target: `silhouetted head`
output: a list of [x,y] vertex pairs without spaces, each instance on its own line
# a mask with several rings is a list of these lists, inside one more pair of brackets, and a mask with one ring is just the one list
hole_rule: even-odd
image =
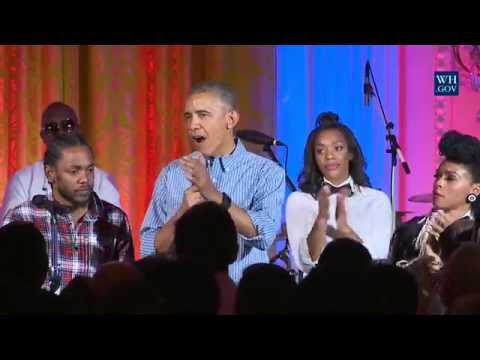
[[438,239],[441,251],[440,252],[441,257],[443,262],[445,263],[456,249],[458,249],[461,244],[469,242],[480,242],[480,234],[474,230],[475,221],[471,219],[467,218],[461,218],[448,226],[444,230],[440,235],[439,239]]
[[390,264],[373,264],[365,273],[363,284],[364,312],[370,314],[399,314],[404,315],[408,314],[413,315],[417,313],[418,299],[418,287],[415,278],[406,270]]
[[274,264],[262,263],[252,265],[245,269],[237,289],[237,296],[236,309],[238,314],[287,314],[290,308],[296,286],[294,279],[286,270]]
[[372,258],[367,248],[357,241],[347,238],[338,238],[328,243],[321,254],[316,267],[337,271],[361,271],[367,269],[372,262]]
[[213,274],[203,266],[179,260],[172,260],[168,258],[160,256],[150,256],[140,260],[135,263],[136,268],[140,270],[144,275],[146,280],[152,285],[158,297],[162,299],[163,305],[163,312],[169,314],[217,314],[219,307],[219,290]]
[[7,288],[23,288],[33,290],[40,289],[46,278],[48,270],[48,257],[46,243],[42,234],[32,223],[20,222],[12,222],[0,228],[0,282],[5,292]]
[[227,270],[229,265],[235,261],[238,253],[237,233],[235,225],[228,211],[216,203],[208,201],[196,205],[187,210],[180,219],[176,222],[175,229],[175,248],[177,256],[183,259],[206,266],[214,272]]
[[350,314],[361,313],[363,302],[361,296],[362,292],[361,281],[365,272],[370,267],[372,260],[370,253],[363,245],[356,241],[346,238],[340,238],[329,242],[321,254],[317,265],[300,284],[297,292],[293,311],[302,314]]

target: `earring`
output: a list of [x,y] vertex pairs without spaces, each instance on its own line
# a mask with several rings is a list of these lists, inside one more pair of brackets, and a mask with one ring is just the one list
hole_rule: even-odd
[[466,198],[467,202],[468,203],[472,203],[476,201],[477,199],[477,195],[473,193],[469,193],[471,194],[468,194],[467,199]]

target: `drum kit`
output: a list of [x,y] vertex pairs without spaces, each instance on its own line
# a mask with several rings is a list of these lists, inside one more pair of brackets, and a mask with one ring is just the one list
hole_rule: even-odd
[[[433,196],[432,193],[422,193],[424,194],[420,194],[414,195],[408,198],[409,203],[410,202],[417,203],[429,203],[431,204],[433,200]],[[401,218],[406,215],[409,214],[414,213],[411,211],[397,211],[396,214],[397,218],[401,223]],[[399,223],[398,220],[397,223]]]

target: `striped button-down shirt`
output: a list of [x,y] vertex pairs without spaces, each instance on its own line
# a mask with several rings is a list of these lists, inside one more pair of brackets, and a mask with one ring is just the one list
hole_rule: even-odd
[[[281,211],[285,194],[285,174],[283,169],[272,161],[247,151],[241,141],[237,140],[236,149],[229,155],[214,159],[208,166],[210,177],[217,190],[227,194],[235,205],[245,210],[256,228],[258,236],[248,238],[238,233],[239,253],[236,261],[229,266],[229,275],[237,283],[241,278],[243,269],[254,263],[268,262],[267,249],[273,242],[280,227],[281,217]],[[180,208],[185,190],[192,185],[185,177],[177,159],[166,166],[157,178],[152,198],[140,231],[142,256],[147,256],[154,253],[154,242],[155,236],[159,230],[176,212]]]
[[[52,194],[50,193],[43,197],[42,204],[37,204],[32,200],[23,203],[12,209],[7,213],[2,225],[15,221],[30,222],[40,231],[46,240],[50,269],[55,268],[55,262],[60,278],[59,292],[76,276],[86,276],[91,277],[102,263],[109,261],[133,261],[133,246],[130,226],[126,214],[119,208],[97,197],[91,200],[88,210],[76,226],[69,212],[52,201]],[[50,271],[42,288],[50,290],[52,271]],[[56,243],[56,247],[52,246]]]

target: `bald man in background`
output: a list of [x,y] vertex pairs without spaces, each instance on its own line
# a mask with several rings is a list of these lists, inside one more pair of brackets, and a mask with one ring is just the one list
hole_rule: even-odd
[[[22,203],[30,200],[36,195],[44,195],[52,191],[45,174],[43,160],[39,160],[33,164],[25,167],[14,174],[7,185],[0,211],[0,223],[2,223],[6,213],[11,209]],[[45,146],[58,135],[72,133],[81,134],[78,118],[73,108],[61,102],[53,102],[47,106],[42,115],[40,135]],[[111,203],[116,206],[120,207],[120,197],[112,176],[95,166],[94,173],[94,190],[101,199]]]

